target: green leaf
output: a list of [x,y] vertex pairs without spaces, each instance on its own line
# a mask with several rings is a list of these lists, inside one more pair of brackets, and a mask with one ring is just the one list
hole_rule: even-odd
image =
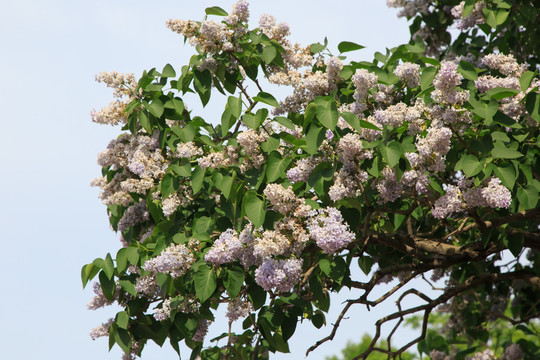
[[322,51],[326,48],[326,46],[319,43],[315,43],[310,45],[310,50],[312,54],[316,54]]
[[496,15],[494,10],[488,8],[484,8],[483,11],[485,18],[486,23],[491,27],[494,28],[496,28],[498,24],[497,25],[497,20]]
[[429,88],[432,84],[437,72],[437,68],[432,66],[428,67],[427,67],[422,71],[421,78],[421,90],[425,90]]
[[120,311],[122,312],[118,312],[116,316],[116,323],[119,328],[126,329],[128,328],[129,318],[128,313],[125,311]]
[[324,273],[328,276],[331,272],[331,268],[330,261],[326,259],[321,259],[319,262],[319,267],[323,273]]
[[319,120],[322,125],[331,130],[335,130],[338,120],[339,116],[337,110],[336,102],[332,99],[316,98],[315,102],[317,105],[316,113]]
[[115,281],[111,278],[108,277],[103,270],[99,272],[99,276],[98,276],[101,287],[103,291],[103,293],[107,300],[111,301],[113,299],[116,289],[116,285]]
[[462,159],[462,168],[464,173],[467,177],[471,177],[478,174],[483,169],[484,163],[480,161],[479,161],[477,157],[473,155],[465,155]]
[[274,107],[279,107],[279,104],[275,98],[270,94],[265,92],[259,92],[257,96],[253,97],[253,100],[256,101],[264,103]]
[[232,114],[228,106],[226,106],[221,118],[221,136],[225,136],[228,132],[230,128],[234,125],[235,121],[235,117]]
[[160,190],[163,199],[164,199],[168,198],[171,194],[175,194],[179,187],[179,179],[171,173],[170,172],[166,174],[165,175],[160,184]]
[[307,126],[314,118],[316,114],[316,110],[317,106],[315,103],[310,103],[306,108],[305,112],[304,113],[304,127],[308,127]]
[[139,249],[136,247],[130,246],[126,248],[126,256],[129,263],[133,265],[138,265],[139,257],[140,257],[139,253]]
[[522,250],[524,245],[524,238],[522,234],[517,234],[515,235],[506,235],[503,239],[503,243],[517,259]]
[[231,113],[236,119],[240,118],[240,116],[242,112],[242,103],[241,99],[233,96],[229,96],[227,102],[229,109]]
[[150,121],[146,113],[146,111],[140,111],[138,114],[139,122],[144,129],[150,134],[152,134],[152,130],[151,126]]
[[373,259],[369,256],[362,256],[358,258],[358,264],[361,270],[367,275],[370,273],[373,263]]
[[262,307],[265,303],[267,294],[265,290],[256,284],[253,284],[248,287],[248,297],[254,308],[256,310]]
[[513,165],[509,163],[505,163],[500,165],[494,169],[496,175],[501,181],[503,185],[507,187],[511,192],[515,184],[516,179],[516,175],[515,170]]
[[231,297],[232,298],[236,298],[240,291],[245,279],[245,275],[243,270],[239,267],[235,266],[227,271],[225,277],[224,284],[225,288]]
[[488,124],[492,121],[493,117],[497,112],[499,104],[494,99],[490,99],[488,103],[484,103],[483,101],[479,101],[471,97],[468,102],[473,106],[472,112],[484,119],[485,119]]
[[527,71],[523,73],[520,79],[520,86],[522,91],[525,92],[530,86],[536,74],[535,72]]
[[182,128],[178,126],[173,126],[172,130],[182,141],[186,143],[191,141],[194,139],[197,132],[194,126],[190,124],[188,124],[183,127]]
[[152,101],[152,102],[148,107],[149,112],[153,115],[158,118],[162,116],[164,111],[164,106],[162,102],[158,99],[156,99]]
[[457,70],[464,78],[469,80],[476,81],[478,78],[478,74],[476,69],[473,65],[468,62],[464,61],[460,61],[459,66]]
[[507,97],[514,96],[520,93],[520,91],[518,90],[500,87],[496,87],[487,91],[486,94],[487,96],[492,98],[496,100],[500,100]]
[[340,52],[341,53],[353,51],[358,50],[365,48],[364,46],[357,44],[353,42],[343,41],[338,44],[338,49]]
[[117,328],[115,332],[114,333],[114,339],[119,345],[125,353],[129,353],[130,351],[131,341],[131,337],[129,333],[126,329],[121,328]]
[[265,46],[262,52],[262,54],[261,56],[263,60],[266,64],[271,64],[274,59],[275,59],[277,55],[277,51],[275,47],[271,45],[267,45],[269,46]]
[[192,189],[194,194],[198,193],[202,187],[206,171],[206,169],[202,169],[201,167],[197,165],[192,172],[191,183]]
[[499,9],[496,14],[496,24],[499,25],[503,24],[506,20],[508,17],[510,12],[508,11],[503,10]]
[[271,183],[285,175],[285,171],[292,160],[290,157],[283,157],[278,151],[273,151],[268,158],[266,175],[268,183]]
[[309,130],[306,136],[306,150],[310,155],[314,155],[318,153],[318,149],[324,139],[324,135],[323,128],[315,125],[312,125]]
[[127,248],[122,248],[117,252],[116,259],[117,269],[119,273],[122,273],[126,269],[128,265],[127,254]]
[[539,195],[538,191],[535,186],[531,185],[526,186],[528,187],[522,188],[524,187],[519,187],[517,191],[517,197],[519,201],[519,210],[525,210],[534,209],[537,204],[539,199]]
[[244,197],[243,204],[246,214],[249,219],[253,224],[255,228],[259,228],[264,224],[265,216],[266,211],[265,202],[258,197],[256,193],[252,192],[248,192]]
[[526,97],[526,107],[529,114],[535,121],[540,122],[540,93],[530,92]]
[[249,127],[253,129],[257,129],[266,119],[268,115],[269,111],[265,108],[260,108],[255,115],[251,114],[244,114],[242,117],[242,121]]
[[289,119],[285,117],[277,117],[273,120],[275,120],[282,125],[293,131],[295,130],[295,126],[293,122]]
[[97,267],[92,263],[89,264],[85,265],[84,265],[81,270],[81,277],[83,285],[83,289],[85,287],[89,280],[96,276],[100,269]]
[[229,15],[228,14],[225,10],[220,7],[216,6],[212,6],[214,7],[209,7],[205,9],[205,13],[208,15],[225,16]]
[[204,264],[199,266],[194,276],[194,280],[195,290],[197,296],[201,302],[205,302],[212,295],[216,288],[217,284],[216,277],[213,270],[208,265]]
[[161,73],[161,76],[164,77],[176,77],[176,73],[174,69],[170,64],[166,64]]
[[343,112],[345,113],[341,113],[341,115],[346,122],[350,125],[356,130],[360,132],[362,131],[362,128],[381,131],[377,126],[367,121],[357,118],[359,117],[354,114],[349,112]]
[[103,270],[108,278],[111,279],[113,278],[114,274],[114,264],[111,256],[110,253],[108,253],[105,258],[103,269]]
[[398,164],[400,159],[403,152],[400,142],[392,141],[386,145],[386,152],[383,152],[383,156],[385,160],[390,167],[393,167]]
[[512,149],[506,147],[503,143],[499,141],[495,141],[494,145],[495,145],[491,152],[491,153],[494,158],[511,159],[519,158],[519,157],[523,156],[523,154],[516,150],[512,150]]
[[202,72],[195,70],[193,71],[194,79],[194,85],[195,89],[199,96],[204,107],[208,103],[211,94],[212,76],[209,70],[206,70]]

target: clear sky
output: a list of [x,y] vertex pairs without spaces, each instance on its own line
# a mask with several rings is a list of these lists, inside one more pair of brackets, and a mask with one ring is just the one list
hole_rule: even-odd
[[[68,360],[120,359],[119,347],[108,353],[106,339],[92,341],[88,335],[90,330],[114,315],[116,308],[88,312],[86,304],[92,296],[90,289],[82,290],[80,279],[81,266],[109,252],[115,253],[120,246],[117,235],[109,229],[105,207],[97,197],[98,190],[89,186],[90,180],[100,174],[95,157],[120,130],[91,123],[89,113],[92,108],[98,109],[112,101],[111,90],[93,81],[94,75],[102,71],[133,72],[139,76],[143,69],[161,68],[168,62],[178,69],[187,62],[194,50],[184,45],[182,37],[169,31],[163,23],[170,18],[201,20],[206,6],[219,5],[228,11],[234,1],[104,0],[5,0],[0,3],[0,64],[2,85],[0,89],[1,128],[0,133],[0,242],[2,246],[0,274],[4,289],[0,298],[2,327],[0,331],[0,359],[43,359]],[[371,60],[374,52],[406,42],[409,36],[405,20],[396,18],[396,11],[386,8],[384,0],[345,1],[291,0],[253,1],[251,8],[251,18],[254,25],[261,14],[268,13],[290,24],[293,40],[307,45],[328,38],[332,50],[343,40],[359,43],[368,47],[350,56],[356,60]],[[349,339],[356,340],[364,333],[373,331],[373,323],[383,313],[357,308],[339,330],[335,341],[317,350],[309,359],[324,359],[325,355],[337,353]],[[302,359],[307,347],[330,332],[330,327],[317,331],[311,324],[300,326],[291,342],[292,354],[277,355],[272,359]],[[167,344],[163,349],[148,345],[143,359],[176,359],[175,354]],[[223,105],[214,106],[199,112],[207,119],[218,118]],[[197,100],[192,98],[188,104],[195,111],[201,110]],[[338,315],[332,311],[327,320],[332,323]]]

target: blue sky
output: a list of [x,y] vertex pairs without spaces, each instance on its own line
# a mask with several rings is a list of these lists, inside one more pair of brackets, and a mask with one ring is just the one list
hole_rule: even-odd
[[[89,111],[109,103],[112,98],[110,90],[94,81],[94,75],[102,71],[134,72],[138,76],[143,70],[171,63],[176,69],[186,63],[194,51],[183,43],[183,39],[166,28],[163,23],[170,18],[201,20],[206,6],[219,5],[228,11],[234,1],[102,0],[57,1],[51,0],[19,0],[0,3],[0,64],[2,84],[0,91],[1,126],[0,135],[0,237],[3,253],[0,268],[4,290],[0,298],[2,326],[0,348],[0,359],[79,359],[120,359],[118,347],[108,353],[106,339],[92,341],[88,335],[90,330],[114,315],[116,308],[87,312],[86,304],[92,296],[91,289],[82,290],[79,274],[81,266],[109,252],[115,253],[120,246],[117,235],[109,229],[105,208],[97,197],[98,190],[89,186],[90,179],[99,175],[96,156],[120,130],[90,122]],[[269,13],[290,24],[293,40],[305,44],[322,41],[327,35],[332,50],[343,40],[358,42],[368,47],[350,57],[356,60],[371,60],[374,52],[406,42],[409,36],[405,20],[396,18],[396,10],[387,9],[383,0],[344,1],[296,1],[252,1],[251,18],[254,25],[262,13]],[[309,359],[324,359],[325,355],[336,353],[347,342],[375,329],[370,325],[383,313],[358,308],[338,332],[336,340],[316,351]],[[307,347],[330,332],[329,326],[319,331],[309,324],[299,327],[293,341],[293,354],[278,355],[272,359],[301,359]],[[222,104],[201,110],[196,98],[187,99],[189,107],[208,119],[218,119]],[[176,359],[175,353],[167,346],[163,349],[148,346],[143,359]],[[332,312],[327,321],[333,322],[338,313]]]

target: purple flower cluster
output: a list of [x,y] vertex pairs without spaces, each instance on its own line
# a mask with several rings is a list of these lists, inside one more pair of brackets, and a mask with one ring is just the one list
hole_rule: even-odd
[[512,200],[510,191],[503,185],[501,183],[500,179],[496,178],[492,178],[489,182],[487,187],[481,188],[468,189],[465,191],[463,196],[468,206],[475,207],[507,208],[511,205]]
[[280,292],[285,292],[290,290],[295,284],[299,282],[302,271],[302,265],[303,261],[300,259],[288,258],[290,259],[282,260],[268,259],[257,269],[255,271],[255,282],[264,289],[268,291],[275,287]]
[[403,189],[401,185],[397,180],[397,177],[394,170],[387,166],[382,172],[384,179],[376,184],[376,187],[379,193],[379,202],[390,202],[394,201],[401,196]]
[[309,177],[314,169],[318,162],[315,157],[307,157],[309,158],[304,158],[300,160],[296,163],[296,166],[288,170],[286,174],[289,181],[294,182],[307,182]]
[[146,261],[142,267],[146,271],[164,273],[170,274],[172,277],[177,278],[183,275],[188,270],[189,270],[195,259],[193,255],[185,245],[181,244],[179,245],[173,244],[156,257]]
[[394,71],[394,74],[404,82],[408,87],[413,88],[417,87],[420,83],[420,65],[408,62],[404,62],[403,64],[398,65]]
[[339,210],[333,207],[329,207],[324,209],[313,210],[308,221],[308,227],[311,238],[315,240],[316,244],[327,254],[332,254],[342,249],[355,240],[355,235],[349,229],[349,225],[344,223],[343,218]]
[[441,61],[441,67],[433,82],[435,89],[432,93],[432,98],[438,102],[446,102],[452,104],[462,104],[469,99],[469,91],[462,91],[454,88],[461,84],[462,76],[457,71],[457,66],[454,62],[448,61]]
[[231,323],[235,321],[240,318],[244,318],[246,316],[252,311],[254,310],[252,304],[248,301],[240,297],[237,297],[229,302],[227,308],[226,316]]
[[461,198],[461,192],[458,187],[450,185],[449,184],[446,190],[446,194],[440,198],[436,201],[432,210],[432,215],[436,218],[442,219],[448,217],[450,214],[461,211],[461,206],[463,202]]
[[199,319],[198,326],[196,332],[193,337],[193,340],[202,342],[207,334],[209,325],[210,325],[211,321],[204,319],[200,320]]
[[235,261],[239,256],[242,251],[243,246],[235,231],[232,229],[228,229],[221,234],[210,249],[205,256],[205,261],[209,262],[215,265],[219,265]]
[[501,356],[501,360],[521,360],[524,358],[524,354],[522,350],[519,345],[514,343],[507,347],[504,351],[503,355]]

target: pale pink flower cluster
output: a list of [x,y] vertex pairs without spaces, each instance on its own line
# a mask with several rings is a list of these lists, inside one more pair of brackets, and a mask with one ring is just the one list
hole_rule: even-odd
[[379,195],[379,202],[392,202],[401,196],[403,189],[401,185],[398,181],[395,171],[388,166],[383,169],[382,174],[384,179],[380,180],[376,185]]
[[224,19],[225,22],[232,26],[234,26],[240,23],[247,23],[249,18],[249,3],[245,0],[240,0],[233,4],[231,13],[226,17]]
[[126,209],[122,217],[118,223],[118,231],[123,232],[129,227],[142,223],[150,219],[150,214],[146,207],[145,201],[141,201],[133,205]]
[[95,282],[93,285],[93,290],[95,295],[87,305],[87,309],[91,310],[95,310],[112,304],[118,297],[120,288],[118,286],[113,297],[111,300],[108,300],[103,293],[103,291],[99,283]]
[[409,87],[412,88],[419,86],[420,82],[420,65],[408,62],[404,62],[396,67],[394,74]]
[[505,348],[503,355],[501,356],[501,360],[523,360],[524,356],[523,350],[521,348],[518,344],[514,343]]
[[463,12],[465,4],[465,1],[461,1],[461,3],[455,6],[451,9],[451,13],[454,18],[458,20],[456,22],[456,26],[460,31],[465,31],[474,26],[485,23],[485,19],[483,10],[487,4],[483,1],[476,2],[472,11],[467,17],[463,18]]
[[[138,85],[133,74],[126,74],[114,72],[102,72],[95,77],[96,81],[105,83],[109,87],[114,89],[113,96],[119,99],[112,102],[98,111],[92,110],[90,113],[92,121],[97,123],[110,125],[125,124],[127,120],[124,113],[126,106],[137,94],[136,89]],[[124,96],[128,97],[126,101],[121,100]]]
[[255,270],[255,282],[267,291],[275,288],[280,292],[288,292],[295,284],[299,282],[302,271],[302,265],[303,261],[300,259],[289,258],[291,259],[281,260],[269,259],[264,262],[260,267]]
[[354,133],[349,133],[342,137],[339,141],[337,145],[336,152],[339,156],[339,160],[344,164],[351,163],[364,158],[363,153],[363,148],[362,141],[359,135]]
[[307,182],[311,173],[316,166],[320,162],[319,158],[311,156],[312,157],[303,158],[298,161],[295,166],[288,170],[286,174],[289,181],[293,182]]
[[135,284],[135,291],[140,294],[143,294],[148,297],[152,298],[159,295],[160,289],[158,285],[157,280],[155,273],[150,273],[149,275],[138,277]]
[[108,106],[101,108],[99,111],[93,110],[90,111],[91,120],[96,123],[109,125],[126,124],[127,119],[124,113],[126,103],[116,100],[111,102]]
[[162,208],[163,214],[167,217],[173,214],[180,205],[181,201],[177,194],[175,193],[176,194],[171,194],[166,198],[162,200]]
[[500,73],[506,76],[520,77],[527,68],[526,64],[518,64],[513,55],[495,54],[490,54],[482,57],[482,63],[491,69],[499,70]]
[[250,129],[242,132],[237,135],[237,139],[238,143],[244,150],[245,156],[244,161],[241,166],[241,171],[244,172],[248,170],[249,168],[254,167],[258,169],[264,164],[265,158],[260,149],[260,144],[268,139],[269,135],[264,131],[257,131]]
[[322,209],[314,210],[310,213],[310,217],[308,221],[308,226],[310,237],[314,239],[318,247],[322,249],[325,254],[333,254],[338,252],[346,247],[356,239],[354,233],[349,230],[349,225],[345,223],[340,211],[332,207]]
[[367,97],[369,89],[373,88],[377,84],[378,78],[374,73],[370,73],[367,69],[357,69],[355,74],[351,77],[352,81],[356,88],[353,96],[356,101],[360,102],[364,102]]
[[259,27],[263,34],[267,36],[271,39],[279,40],[284,38],[290,34],[290,29],[288,24],[282,22],[282,23],[277,24],[275,17],[271,15],[267,14],[262,14],[259,20]]
[[298,204],[299,200],[294,193],[291,186],[286,189],[281,185],[272,183],[267,185],[264,191],[264,194],[267,200],[268,200],[275,210],[284,215],[293,210]]
[[511,193],[501,182],[499,178],[491,178],[487,186],[472,188],[472,181],[463,179],[459,182],[458,187],[451,185],[447,185],[446,194],[436,201],[432,210],[432,215],[436,218],[447,218],[453,213],[461,212],[466,208],[480,207],[501,208],[508,208],[511,204],[512,200]]
[[334,183],[330,186],[328,194],[333,202],[337,201],[346,197],[355,197],[361,193],[361,184],[368,180],[368,175],[365,171],[359,170],[358,166],[343,166],[339,171],[334,174]]
[[181,276],[191,268],[191,266],[195,260],[195,258],[189,249],[183,244],[173,244],[167,248],[159,255],[146,261],[142,267],[145,271],[156,273],[163,273],[170,274],[173,278],[177,278]]
[[435,89],[431,95],[434,100],[441,103],[447,103],[452,105],[456,104],[461,105],[470,98],[468,90],[462,90],[456,87],[461,84],[462,76],[457,71],[458,66],[453,61],[442,61],[440,69],[433,82]]
[[490,349],[483,350],[485,351],[475,353],[471,359],[472,360],[495,360],[496,358],[494,352]]
[[225,316],[227,317],[230,323],[231,323],[241,318],[245,318],[248,314],[254,310],[253,306],[250,301],[249,301],[239,296],[234,299],[230,300],[227,306],[227,311]]
[[191,142],[177,144],[176,150],[177,151],[173,153],[173,157],[180,158],[190,158],[195,156],[199,156],[203,154],[203,150],[195,145],[193,141],[189,141]]
[[218,168],[230,166],[238,161],[238,152],[236,147],[232,146],[225,146],[222,152],[214,152],[202,157],[197,159],[199,166],[204,169],[209,168],[217,169]]
[[193,340],[202,342],[204,339],[208,331],[209,326],[211,323],[211,321],[206,319],[201,319],[203,320],[199,320],[198,325],[196,332],[193,337]]
[[110,327],[114,319],[110,318],[107,322],[103,323],[92,330],[89,334],[92,340],[95,340],[100,337],[104,337],[109,336],[109,333]]
[[170,316],[172,310],[171,305],[172,298],[168,298],[163,301],[162,304],[161,308],[156,308],[154,311],[153,317],[158,321],[162,321],[168,319]]

